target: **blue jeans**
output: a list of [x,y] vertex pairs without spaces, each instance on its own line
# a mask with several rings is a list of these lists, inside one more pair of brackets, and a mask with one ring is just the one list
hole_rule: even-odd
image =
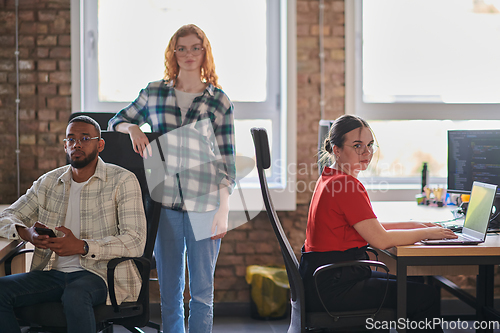
[[161,217],[155,247],[155,255],[160,286],[163,333],[175,333],[184,332],[184,306],[183,297],[185,281],[186,252],[189,277],[189,288],[191,296],[188,323],[189,332],[198,333],[212,332],[213,320],[213,290],[215,268],[220,246],[220,239],[214,240],[208,238],[196,241],[192,228],[211,228],[216,210],[203,213],[183,212],[162,208]]
[[14,313],[14,308],[47,302],[57,302],[62,301],[67,322],[67,330],[71,333],[83,332],[82,333],[96,332],[96,327],[93,306],[105,303],[107,295],[107,286],[102,278],[88,271],[81,271],[70,273],[66,273],[54,270],[48,271],[37,271],[0,277],[0,319],[1,331],[7,333],[17,333],[21,332]]

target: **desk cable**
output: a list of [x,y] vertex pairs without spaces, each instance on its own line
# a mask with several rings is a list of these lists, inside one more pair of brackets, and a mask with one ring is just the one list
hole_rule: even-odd
[[431,223],[441,224],[444,223],[453,222],[463,218],[464,217],[463,213],[462,215],[449,220],[434,222]]

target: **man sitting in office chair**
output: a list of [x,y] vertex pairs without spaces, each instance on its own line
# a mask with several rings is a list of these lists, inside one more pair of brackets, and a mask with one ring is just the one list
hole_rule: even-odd
[[[14,308],[45,302],[62,301],[67,321],[68,332],[96,332],[93,306],[109,301],[106,282],[106,267],[109,260],[125,256],[136,257],[143,254],[146,237],[146,222],[139,183],[134,174],[120,167],[105,163],[97,156],[104,148],[105,143],[101,136],[99,125],[90,117],[80,116],[71,120],[67,126],[64,148],[71,165],[56,169],[41,176],[26,193],[0,215],[0,237],[11,239],[23,239],[30,242],[36,247],[30,272],[0,278],[0,319],[2,332],[21,332],[14,313]],[[130,261],[119,265],[116,270],[117,281],[115,289],[118,303],[136,300],[139,294],[141,281],[136,267]],[[51,237],[43,231],[54,230],[58,237]]]

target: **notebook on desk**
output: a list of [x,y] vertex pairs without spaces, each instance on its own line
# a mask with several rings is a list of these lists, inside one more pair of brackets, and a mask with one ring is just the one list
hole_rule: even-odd
[[497,187],[498,186],[475,181],[473,184],[470,200],[464,224],[462,229],[462,233],[456,233],[458,239],[427,240],[421,242],[427,245],[475,245],[484,242],[486,235]]

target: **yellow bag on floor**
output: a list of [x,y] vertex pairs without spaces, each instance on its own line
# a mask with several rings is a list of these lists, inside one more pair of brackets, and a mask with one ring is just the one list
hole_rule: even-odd
[[260,317],[267,318],[284,317],[286,312],[289,300],[288,291],[289,287],[288,280],[285,268],[267,267],[255,265],[247,266],[246,275],[246,282],[251,285],[251,297],[257,308],[258,314]]

